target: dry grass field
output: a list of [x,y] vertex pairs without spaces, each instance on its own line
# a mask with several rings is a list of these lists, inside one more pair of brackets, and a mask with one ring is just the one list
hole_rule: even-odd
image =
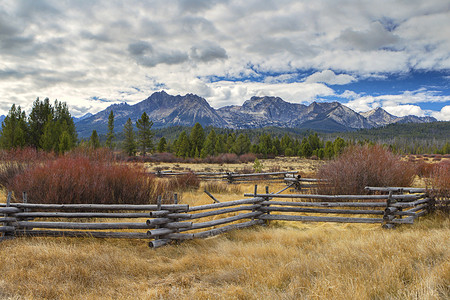
[[[148,248],[146,241],[82,238],[21,238],[0,242],[0,299],[450,299],[450,220],[448,215],[434,214],[422,218],[413,225],[398,226],[395,230],[383,230],[380,225],[271,222],[269,226],[246,229],[203,240],[188,241],[155,249]],[[283,158],[273,162],[263,161],[265,172],[271,165],[291,166],[306,176],[313,175],[318,166],[316,161],[289,161]],[[252,184],[239,186],[225,186],[222,193],[213,193],[221,201],[241,199],[243,193],[252,191]],[[211,203],[211,199],[203,193],[203,184],[198,190],[185,192],[181,195],[181,202],[192,205]],[[242,168],[242,165],[189,165],[179,164],[168,166],[199,171]],[[147,168],[162,167],[166,164],[149,164]],[[274,191],[282,185],[270,187]]]
[[[200,164],[188,163],[158,163],[147,163],[146,167],[149,171],[164,170],[170,170],[182,172],[188,171],[199,172],[197,171],[214,172],[241,172],[247,170],[253,170],[253,163],[225,164],[206,164],[198,163]],[[323,161],[306,159],[299,159],[295,157],[278,157],[274,159],[262,159],[260,160],[263,166],[263,172],[278,171],[278,170],[285,171],[298,171],[304,177],[308,177],[315,176],[316,173]]]

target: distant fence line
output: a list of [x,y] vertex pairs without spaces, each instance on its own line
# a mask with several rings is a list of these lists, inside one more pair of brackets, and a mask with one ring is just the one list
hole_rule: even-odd
[[[163,204],[160,196],[155,205],[109,205],[87,204],[42,204],[28,203],[25,192],[23,196],[23,203],[11,203],[11,193],[8,193],[7,204],[0,204],[0,214],[4,215],[0,220],[1,239],[6,239],[23,236],[123,238],[144,239],[149,240],[149,246],[155,248],[177,241],[209,237],[236,229],[265,224],[274,220],[287,221],[355,223],[379,223],[385,228],[392,228],[397,224],[412,224],[414,220],[433,209],[433,199],[429,197],[426,189],[400,188],[378,188],[368,187],[368,191],[384,192],[389,194],[381,195],[331,195],[281,194],[285,189],[271,194],[267,186],[264,193],[258,193],[256,185],[254,191],[245,195],[246,199],[196,206],[178,204],[176,194],[172,204]],[[137,222],[82,222],[77,219],[137,219]],[[76,222],[59,222],[60,218],[75,219]],[[291,201],[279,201],[274,199],[291,199]],[[292,201],[300,198],[303,202]],[[203,220],[214,216],[213,220]]]
[[245,174],[233,172],[184,172],[162,171],[158,171],[149,173],[159,177],[173,177],[187,175],[191,174],[196,176],[198,179],[206,181],[212,180],[215,181],[221,180],[226,181],[229,183],[246,183],[258,181],[280,182],[284,182],[290,185],[297,190],[314,188],[317,187],[319,182],[323,182],[323,180],[307,178],[302,178],[298,171],[262,172],[264,173],[249,173]]

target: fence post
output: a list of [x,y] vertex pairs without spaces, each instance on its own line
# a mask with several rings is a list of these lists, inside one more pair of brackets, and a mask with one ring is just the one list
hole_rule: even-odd
[[[163,235],[155,235],[153,236],[154,240],[149,242],[149,244],[148,244],[150,248],[157,248],[165,245],[171,242],[173,240],[166,238],[164,238],[166,233],[160,233]],[[161,211],[162,197],[160,194],[157,198],[157,211]],[[166,223],[159,225],[155,225],[155,229],[165,228]],[[151,230],[150,230],[146,233],[151,236],[152,236]]]
[[430,192],[427,190],[425,197],[429,199],[428,202],[428,208],[427,208],[429,213],[434,212],[436,208],[436,193],[433,193],[433,191],[430,195]]
[[[8,221],[4,222],[4,226],[10,226],[14,227],[14,230],[11,232],[5,231],[3,234],[3,235],[0,240],[7,239],[11,239],[15,238],[15,233],[16,227],[14,223],[16,223],[17,219],[16,221]],[[7,198],[6,207],[10,207],[12,196],[12,192],[8,192]],[[6,218],[10,217],[10,214],[8,213],[4,213],[4,217]]]
[[[268,194],[269,194],[269,186],[266,186],[265,189],[265,193]],[[270,225],[270,220],[265,220],[265,225]],[[271,199],[268,196],[266,197],[264,197],[264,201],[268,201]],[[268,204],[266,205],[262,205],[265,207],[270,207],[270,205]],[[270,211],[268,211],[265,213],[269,215],[270,213]]]
[[[175,193],[174,196],[174,204],[178,204],[178,200],[177,193]],[[177,222],[181,219],[179,218],[174,218],[173,221]],[[175,240],[175,244],[178,244],[176,245],[180,244],[180,241],[179,240]],[[175,233],[179,233],[179,228],[177,228],[175,232]]]
[[226,175],[227,173],[227,177],[228,183],[231,183],[229,184],[233,183],[233,177],[231,172],[227,172]]
[[386,208],[384,212],[382,228],[388,229],[392,229],[396,226],[394,224],[389,221],[392,221],[395,217],[394,213],[399,209],[396,208],[391,206],[392,202],[394,202],[392,195],[394,193],[391,191],[389,191],[389,195],[387,200],[386,201]]

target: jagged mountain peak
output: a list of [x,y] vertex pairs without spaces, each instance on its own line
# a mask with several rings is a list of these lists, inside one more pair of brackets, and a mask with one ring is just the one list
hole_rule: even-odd
[[227,124],[208,103],[205,99],[194,94],[179,95],[175,96],[168,94],[164,91],[154,93],[144,100],[134,105],[113,105],[102,111],[88,118],[77,123],[77,129],[80,136],[89,136],[95,126],[98,133],[106,133],[109,112],[113,109],[115,117],[115,127],[116,131],[121,131],[125,123],[129,118],[134,122],[141,117],[142,113],[145,111],[153,123],[154,128],[158,128],[176,125],[187,126],[192,126],[197,122],[204,126],[226,127]]
[[366,112],[359,113],[362,115],[367,118],[371,117],[372,116],[388,115],[389,116],[396,117],[391,114],[387,112],[387,111],[380,107],[376,107],[378,108],[375,108]]
[[134,123],[145,110],[154,124],[154,128],[166,127],[175,125],[192,126],[197,122],[204,126],[208,126],[232,128],[256,128],[268,126],[299,128],[308,128],[317,130],[332,131],[352,130],[384,125],[396,122],[428,122],[436,119],[432,118],[410,116],[399,118],[391,115],[381,108],[361,114],[338,102],[313,102],[307,105],[286,102],[281,97],[267,96],[254,96],[247,100],[241,105],[226,106],[216,110],[210,106],[206,99],[191,93],[173,96],[162,90],[154,93],[144,100],[134,105],[124,103],[112,105],[100,112],[77,123],[77,129],[80,137],[88,137],[95,128],[99,134],[106,133],[109,111],[114,110],[116,131],[121,131],[125,122],[130,118]]

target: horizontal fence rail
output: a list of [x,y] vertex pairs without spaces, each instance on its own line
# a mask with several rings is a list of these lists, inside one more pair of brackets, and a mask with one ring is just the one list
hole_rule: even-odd
[[[325,180],[310,178],[302,178],[298,171],[285,171],[275,172],[253,173],[244,174],[232,172],[185,172],[164,171],[150,172],[158,177],[171,177],[193,175],[202,180],[213,180],[215,181],[224,180],[230,183],[246,183],[254,181],[284,182],[290,187],[299,191],[302,190],[310,190],[326,184]],[[213,200],[217,201],[209,192],[205,191]]]
[[235,183],[257,181],[263,180],[266,181],[277,181],[281,182],[286,181],[286,177],[290,180],[295,179],[299,171],[288,171],[256,173],[249,173],[245,174],[233,172],[184,172],[162,171],[158,171],[149,173],[155,175],[158,177],[168,177],[181,176],[192,175],[196,176],[199,180],[224,180],[230,183]]
[[[162,200],[159,196],[156,204],[146,205],[46,204],[28,203],[25,192],[22,203],[12,203],[10,192],[5,203],[0,204],[0,240],[23,236],[121,238],[142,239],[147,240],[150,247],[157,248],[173,242],[210,237],[234,230],[268,223],[272,221],[289,221],[381,224],[383,228],[392,228],[397,224],[413,224],[414,220],[433,210],[434,200],[427,189],[394,187],[366,187],[368,191],[376,194],[364,195],[280,194],[295,183],[291,180],[287,180],[287,187],[275,193],[270,193],[267,186],[264,193],[258,193],[256,185],[253,193],[246,193],[244,199],[209,204],[196,206],[178,204],[176,194],[172,204],[162,204]],[[290,178],[301,180],[295,174]],[[314,183],[318,180],[307,179]]]

